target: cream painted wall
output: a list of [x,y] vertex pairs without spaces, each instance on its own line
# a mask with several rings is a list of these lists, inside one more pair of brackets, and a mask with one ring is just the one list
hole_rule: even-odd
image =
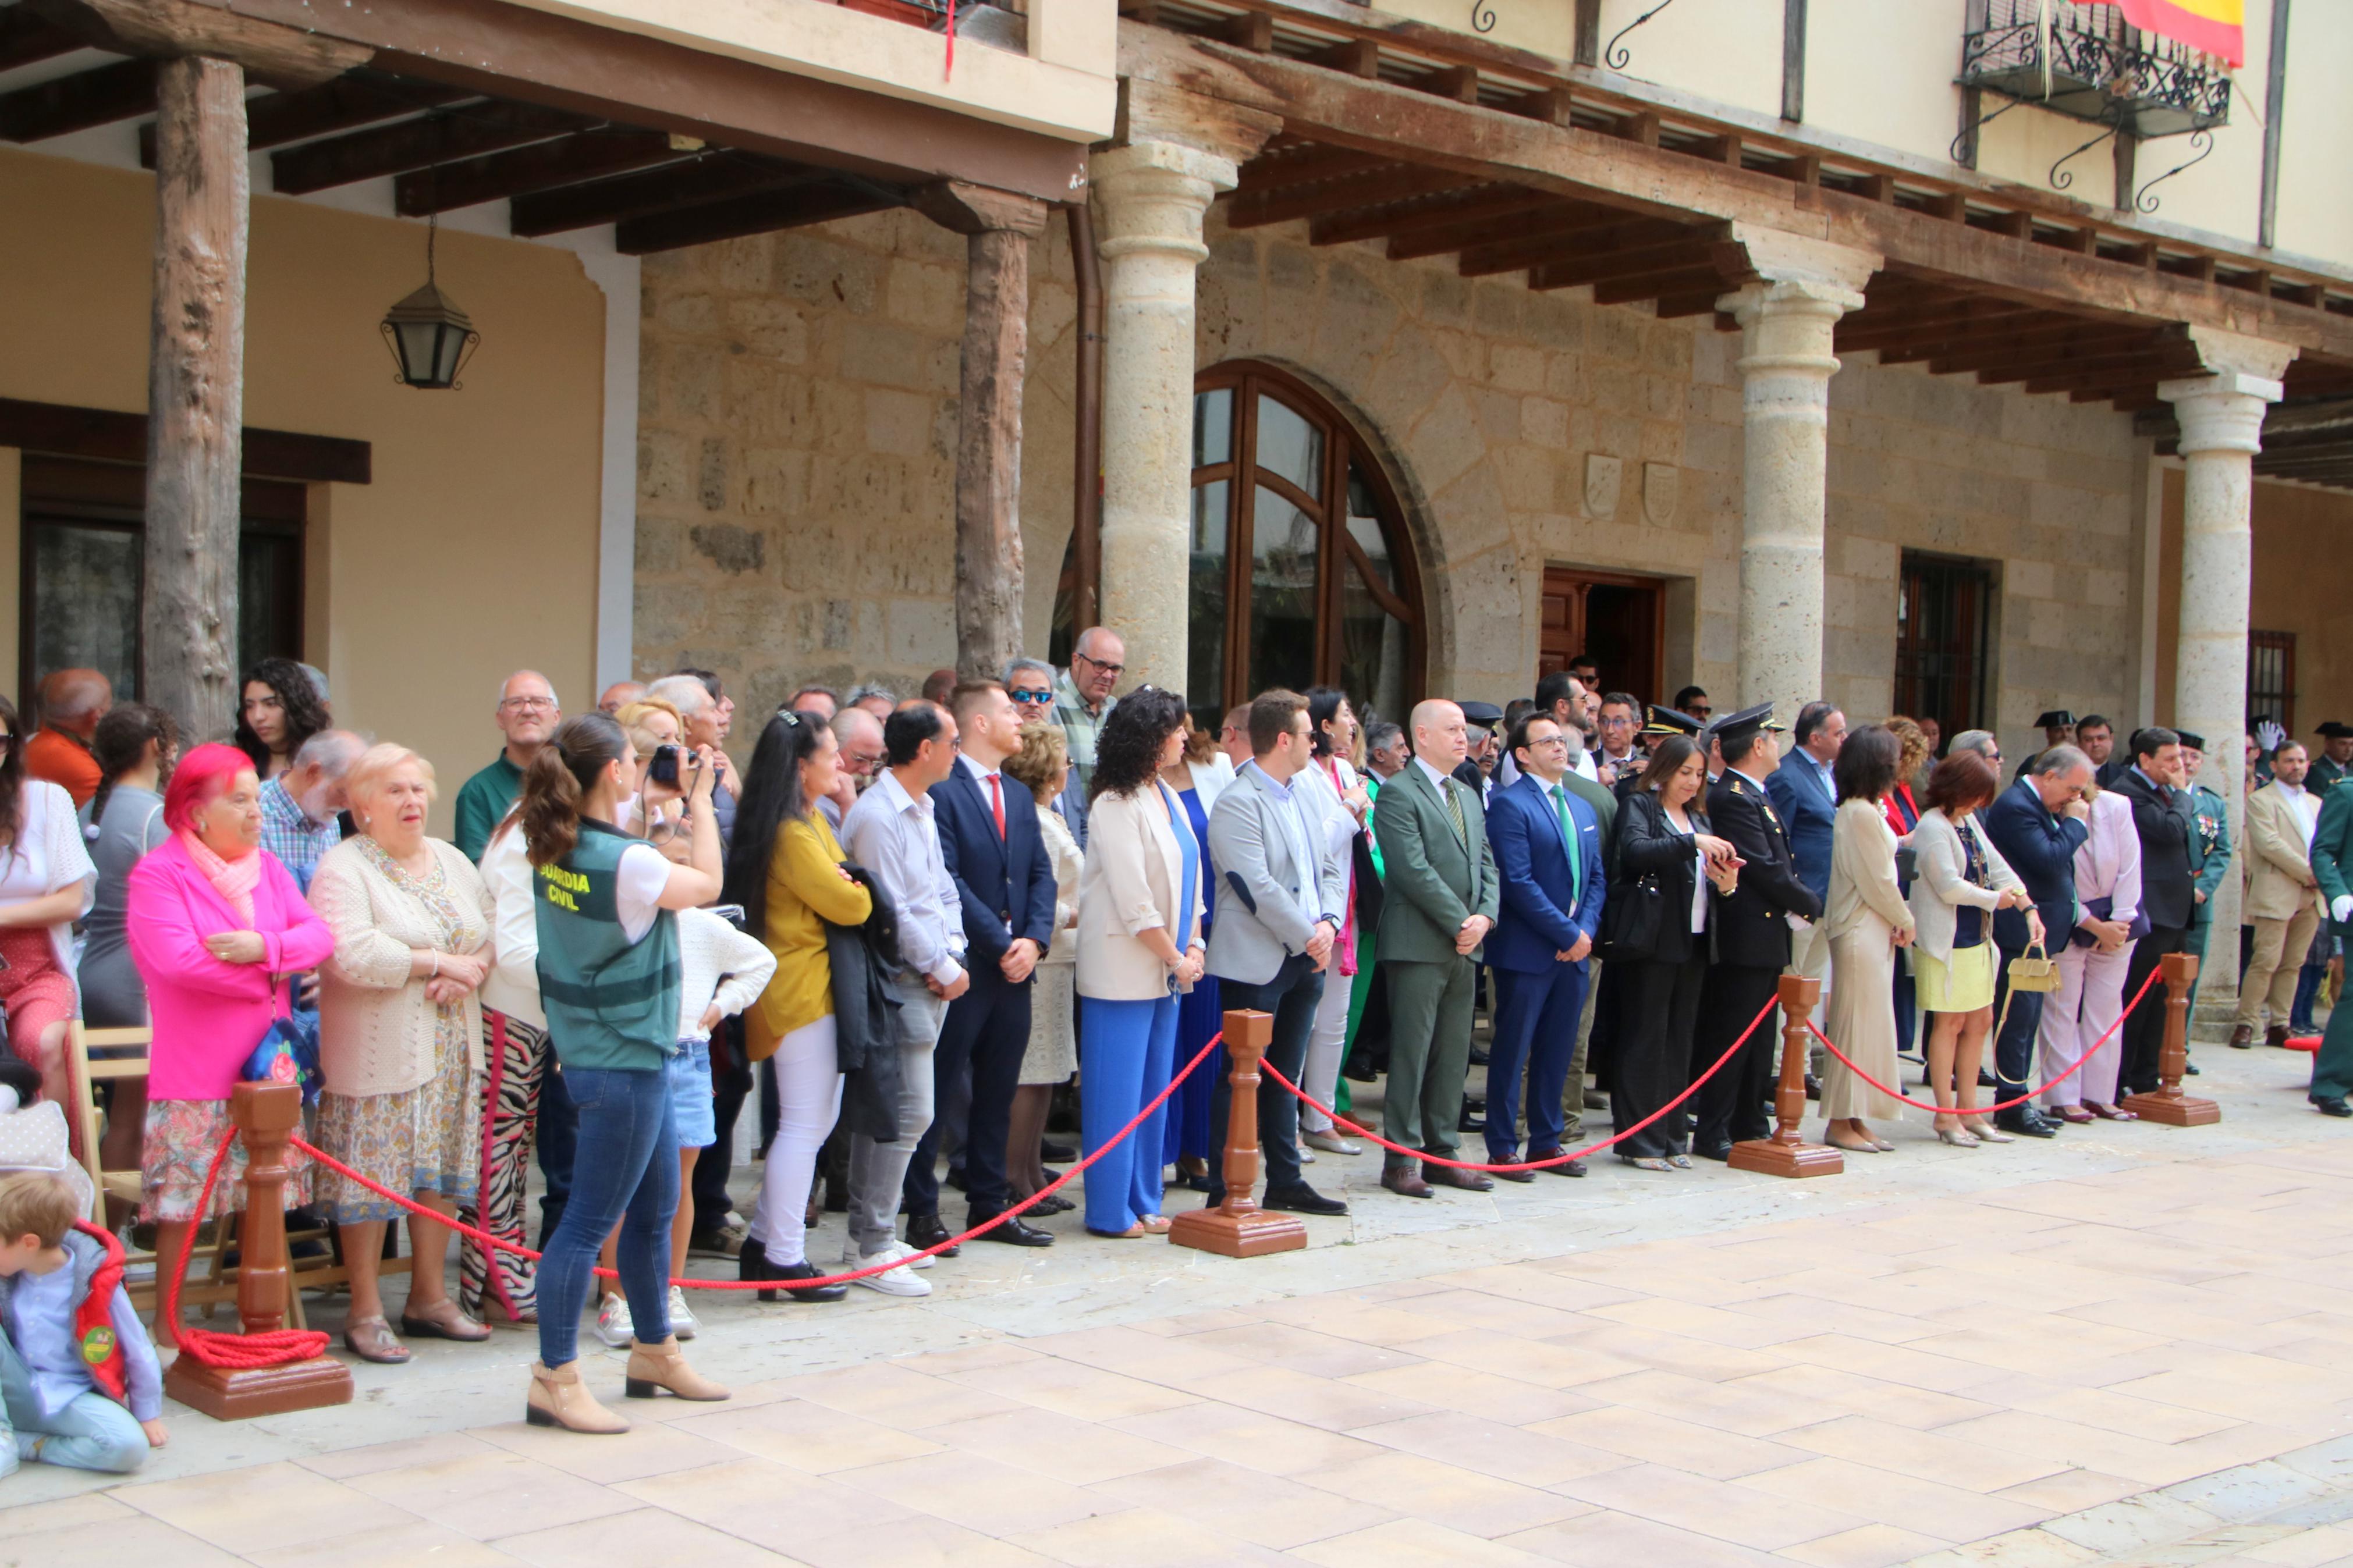
[[[375,325],[384,308],[419,282],[422,240],[415,226],[264,196],[254,201],[249,263],[246,424],[372,442],[374,483],[331,487],[326,524],[314,531],[305,653],[329,672],[340,721],[415,747],[437,763],[442,785],[436,830],[446,830],[456,787],[496,750],[491,718],[499,679],[521,664],[544,669],[575,709],[592,705],[605,329],[605,300],[570,253],[445,231],[438,279],[482,328],[484,343],[457,394],[423,394],[397,385]],[[10,151],[0,153],[0,212],[42,214],[0,250],[0,395],[137,412],[145,406],[153,194],[148,177]],[[14,470],[0,471],[7,499],[0,522],[15,517]],[[12,541],[0,539],[10,574],[17,558]]]
[[[1783,7],[1774,0],[1677,0],[1624,38],[1621,46],[1630,55],[1623,74],[1762,113],[1778,115],[1781,99]],[[1603,0],[1599,37],[1605,51],[1611,37],[1658,4],[1658,0]],[[1573,10],[1568,0],[1551,0],[1564,10]],[[1500,11],[1512,0],[1496,0]]]
[[1809,126],[1875,142],[1919,157],[1946,160],[1958,126],[1958,89],[1952,85],[1959,57],[1966,0],[1909,0],[1898,5],[1881,0],[1809,0],[1805,119]]
[[2278,201],[2277,247],[2292,253],[2341,260],[2353,259],[2353,201],[2348,201],[2348,157],[2353,151],[2353,92],[2346,91],[2345,68],[2353,62],[2353,5],[2307,2],[2293,8]]

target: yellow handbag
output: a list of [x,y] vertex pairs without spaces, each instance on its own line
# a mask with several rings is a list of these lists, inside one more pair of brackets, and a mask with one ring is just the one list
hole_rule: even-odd
[[2016,992],[2050,993],[2059,989],[2060,980],[2055,961],[2048,956],[2042,943],[2035,942],[2024,953],[2010,962],[2008,972],[2010,989]]

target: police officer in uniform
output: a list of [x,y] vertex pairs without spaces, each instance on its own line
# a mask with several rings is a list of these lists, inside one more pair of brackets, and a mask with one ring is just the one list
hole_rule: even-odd
[[2206,745],[2203,735],[2178,730],[2194,826],[2190,847],[2193,879],[2193,918],[2183,950],[2200,960],[2201,972],[2196,985],[2201,991],[2204,984],[2203,963],[2212,925],[2213,900],[2232,864],[2232,846],[2226,803],[2219,794],[2199,780]]
[[[1707,794],[1707,816],[1715,832],[1733,844],[1745,864],[1735,893],[1716,896],[1716,916],[1710,922],[1715,961],[1707,973],[1698,1015],[1693,1058],[1695,1073],[1716,1062],[1772,998],[1792,954],[1791,916],[1812,921],[1822,914],[1821,901],[1799,880],[1788,832],[1776,811],[1763,782],[1778,763],[1779,725],[1772,721],[1769,701],[1720,720],[1709,731],[1724,753],[1723,774]],[[1699,1089],[1693,1152],[1708,1159],[1726,1159],[1734,1142],[1765,1138],[1770,1131],[1766,1108],[1775,1079],[1776,1030],[1768,1021],[1752,1031],[1738,1053]]]
[[[2062,709],[2045,711],[2038,716],[2034,725],[2043,731],[2047,748],[2075,743],[2076,717],[2069,710]],[[2014,779],[2022,779],[2031,772],[2042,752],[2038,751],[2022,759]]]
[[2336,784],[2353,774],[2353,726],[2333,720],[2318,725],[2316,734],[2325,742],[2322,751],[2310,763],[2306,783],[2306,789],[2324,798]]

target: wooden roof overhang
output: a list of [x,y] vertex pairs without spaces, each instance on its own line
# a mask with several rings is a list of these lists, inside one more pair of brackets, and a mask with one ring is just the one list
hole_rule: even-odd
[[[368,55],[368,62],[319,85],[290,85],[248,99],[250,147],[269,154],[274,191],[300,196],[389,176],[396,212],[412,217],[506,199],[512,233],[533,237],[612,223],[618,249],[638,255],[906,205],[919,187],[950,178],[1063,203],[1084,189],[1084,149],[1071,142],[516,6],[466,0],[402,0],[392,5],[314,7],[299,0],[227,0],[234,12],[335,36]],[[153,114],[154,62],[90,49],[90,37],[27,0],[0,6],[0,75],[53,60],[82,68],[0,92],[0,140],[24,144]],[[153,130],[142,127],[142,162],[153,166]]]
[[[1531,289],[1588,288],[1599,303],[1651,302],[1661,317],[1705,316],[1731,330],[1716,301],[1748,276],[1735,226],[1754,225],[1875,251],[1887,260],[1836,332],[1838,350],[2133,411],[2158,409],[2158,384],[2201,369],[2188,327],[2213,327],[2297,345],[2286,379],[2291,403],[2353,393],[2353,277],[2308,260],[2232,248],[2218,239],[1951,166],[1933,167],[1784,122],[1735,114],[1620,77],[1329,0],[1122,0],[1121,73],[1131,90],[1179,92],[1278,116],[1284,127],[1244,169],[1225,209],[1233,228],[1303,222],[1314,245],[1379,243],[1393,260],[1451,257],[1463,277],[1522,274]],[[2353,425],[2330,430],[2353,470]]]

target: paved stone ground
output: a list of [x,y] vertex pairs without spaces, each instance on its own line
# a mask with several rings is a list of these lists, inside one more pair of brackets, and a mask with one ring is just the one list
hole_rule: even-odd
[[[1311,1173],[1351,1199],[1350,1218],[1313,1222],[1309,1251],[1244,1263],[1071,1234],[1048,1251],[979,1247],[931,1270],[933,1299],[805,1307],[713,1297],[694,1358],[737,1390],[723,1406],[619,1401],[620,1356],[589,1346],[590,1377],[639,1427],[606,1441],[530,1429],[518,1421],[532,1341],[504,1332],[489,1348],[423,1344],[407,1368],[361,1368],[353,1405],[232,1426],[174,1408],[172,1446],[121,1484],[32,1466],[1,1489],[0,1564],[590,1563],[2353,1563],[2353,1128],[2316,1117],[2301,1099],[2306,1057],[2204,1048],[2196,1086],[2224,1105],[2218,1128],[2096,1127],[2052,1141],[1958,1152],[1932,1142],[1923,1121],[1895,1126],[1896,1153],[1851,1159],[1844,1176],[1791,1184],[1707,1167],[1667,1176],[1599,1166],[1593,1176],[1413,1203],[1379,1191],[1375,1160],[1324,1157]],[[811,1255],[839,1246],[831,1215]]]

